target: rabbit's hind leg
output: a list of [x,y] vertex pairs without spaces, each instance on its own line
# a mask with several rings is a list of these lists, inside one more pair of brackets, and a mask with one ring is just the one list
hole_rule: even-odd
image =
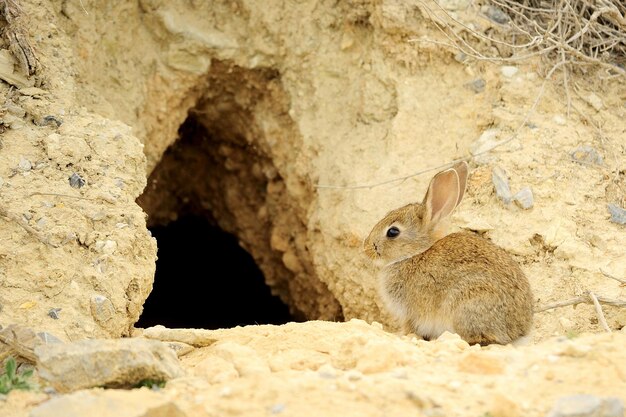
[[484,300],[473,299],[466,302],[458,308],[453,318],[453,322],[454,330],[460,337],[471,345],[475,344],[486,345],[495,343],[500,344],[507,344],[512,341],[508,333],[505,322],[504,311],[496,308],[485,308],[485,304]]

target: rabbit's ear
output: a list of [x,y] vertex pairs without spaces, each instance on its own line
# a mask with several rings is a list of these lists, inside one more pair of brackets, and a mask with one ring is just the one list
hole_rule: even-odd
[[456,203],[455,207],[459,205],[465,193],[466,189],[468,173],[468,165],[465,161],[461,161],[453,166],[452,169],[457,173],[459,181],[459,194]]
[[460,190],[460,178],[454,166],[435,175],[431,181],[426,195],[423,202],[425,212],[423,222],[426,224],[434,225],[451,213],[460,201],[462,194]]

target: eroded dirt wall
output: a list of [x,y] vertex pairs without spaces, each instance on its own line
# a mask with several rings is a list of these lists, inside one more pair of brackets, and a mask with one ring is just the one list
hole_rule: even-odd
[[[225,193],[223,200],[210,193],[217,221],[239,234],[243,244],[265,268],[271,285],[307,316],[329,317],[341,307],[344,316],[392,324],[376,293],[376,271],[361,254],[361,243],[374,223],[392,208],[421,199],[431,174],[409,175],[469,155],[483,132],[500,141],[515,135],[506,145],[473,161],[468,196],[453,217],[453,225],[478,232],[510,251],[523,266],[533,286],[537,305],[575,297],[590,289],[611,298],[624,298],[624,289],[600,271],[620,276],[626,268],[623,227],[608,221],[607,203],[623,201],[624,129],[623,84],[580,84],[573,100],[580,112],[568,114],[560,89],[543,83],[539,65],[533,62],[503,72],[501,66],[467,60],[431,41],[443,39],[418,1],[287,2],[276,8],[255,1],[177,3],[147,0],[136,2],[24,2],[23,10],[32,22],[31,37],[37,41],[50,98],[23,99],[27,122],[50,113],[66,118],[61,130],[70,128],[73,117],[86,117],[92,137],[116,138],[112,124],[124,123],[133,128],[116,160],[112,179],[141,165],[137,137],[147,159],[144,173],[152,173],[166,149],[176,141],[181,124],[193,116],[211,136],[225,142],[208,153],[233,170],[207,187]],[[116,288],[112,311],[122,322],[100,331],[122,334],[134,317],[139,298],[124,296],[136,268],[143,278],[133,294],[148,295],[154,246],[138,219],[135,244],[112,254],[132,270]],[[50,164],[57,157],[44,156],[43,138],[57,132],[52,125],[39,130],[27,124],[27,133],[13,132],[2,173],[4,201],[23,199],[11,183],[29,175],[10,177],[23,156]],[[571,331],[599,330],[592,305],[536,314],[536,339]],[[489,173],[497,165],[508,171],[512,188],[532,187],[535,198],[532,210],[506,207],[495,197]],[[593,146],[604,157],[601,166],[573,162],[571,151],[582,144]],[[60,190],[71,173],[68,167],[56,166],[53,181],[44,175],[40,188],[28,182],[28,190]],[[132,170],[132,186],[122,190],[125,212],[140,213],[132,203],[144,182],[137,170]],[[9,220],[12,233],[21,233],[51,265],[56,263],[54,252]],[[109,190],[117,185],[90,179],[88,188],[70,192],[73,196],[96,198],[98,187]],[[97,248],[84,249],[77,238],[61,253],[91,266],[73,251],[84,250],[93,258]],[[266,209],[269,227],[250,229],[252,208]],[[605,308],[610,327],[623,328],[626,318],[620,308]],[[326,301],[298,304],[295,294],[317,293]],[[237,205],[250,186],[260,187],[252,205]],[[94,203],[108,216],[124,205],[117,201]],[[86,286],[90,293],[112,281],[88,278]],[[229,186],[235,175],[250,175],[249,185]],[[129,233],[129,228],[105,232],[101,241],[118,240],[116,233]],[[244,74],[238,79],[218,76],[220,68]],[[103,171],[108,156],[98,156],[90,163]],[[246,74],[273,74],[262,84]],[[75,150],[69,133],[60,135],[63,145]],[[260,157],[259,171],[247,163],[249,155]],[[66,226],[76,229],[80,216],[67,218]],[[18,268],[4,260],[6,277]],[[9,207],[14,216],[22,216],[22,206]],[[40,131],[30,143],[16,140]],[[12,314],[26,314],[11,301]],[[264,99],[249,102],[251,90]],[[474,88],[477,78],[484,82],[483,89]],[[11,237],[5,253],[16,247]],[[101,222],[88,225],[98,231]],[[119,223],[112,217],[107,227]],[[233,113],[224,104],[240,109]],[[591,92],[601,100],[589,100]],[[65,273],[53,283],[67,279]]]

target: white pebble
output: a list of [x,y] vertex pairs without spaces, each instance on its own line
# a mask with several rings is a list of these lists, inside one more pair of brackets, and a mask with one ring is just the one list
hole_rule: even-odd
[[19,162],[18,167],[21,171],[29,171],[32,169],[32,165],[31,162],[23,157],[21,157]]
[[562,126],[566,125],[566,119],[562,116],[560,115],[556,115],[553,117],[553,121],[558,125]]
[[501,66],[501,71],[502,75],[508,78],[510,78],[514,76],[518,73],[519,69],[517,67],[511,66],[503,66],[502,68]]

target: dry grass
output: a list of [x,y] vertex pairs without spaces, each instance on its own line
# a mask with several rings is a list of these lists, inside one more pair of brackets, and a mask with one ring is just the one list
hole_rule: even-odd
[[[544,75],[549,79],[558,69],[563,77],[564,87],[568,88],[568,74],[572,72],[589,72],[602,69],[601,78],[626,77],[626,3],[622,0],[486,0],[481,9],[482,14],[494,23],[488,32],[483,33],[457,19],[435,0],[420,1],[425,12],[450,42],[431,41],[457,50],[474,59],[496,62],[517,62],[540,56],[545,64]],[[489,46],[497,53],[486,53],[480,44]]]
[[562,62],[567,64],[564,68],[583,70],[588,66],[599,66],[605,69],[609,75],[626,75],[626,5],[623,0],[490,0],[491,4],[499,8],[510,17],[510,36],[518,37],[523,41],[533,41],[535,49],[541,51],[544,58],[553,63]]

